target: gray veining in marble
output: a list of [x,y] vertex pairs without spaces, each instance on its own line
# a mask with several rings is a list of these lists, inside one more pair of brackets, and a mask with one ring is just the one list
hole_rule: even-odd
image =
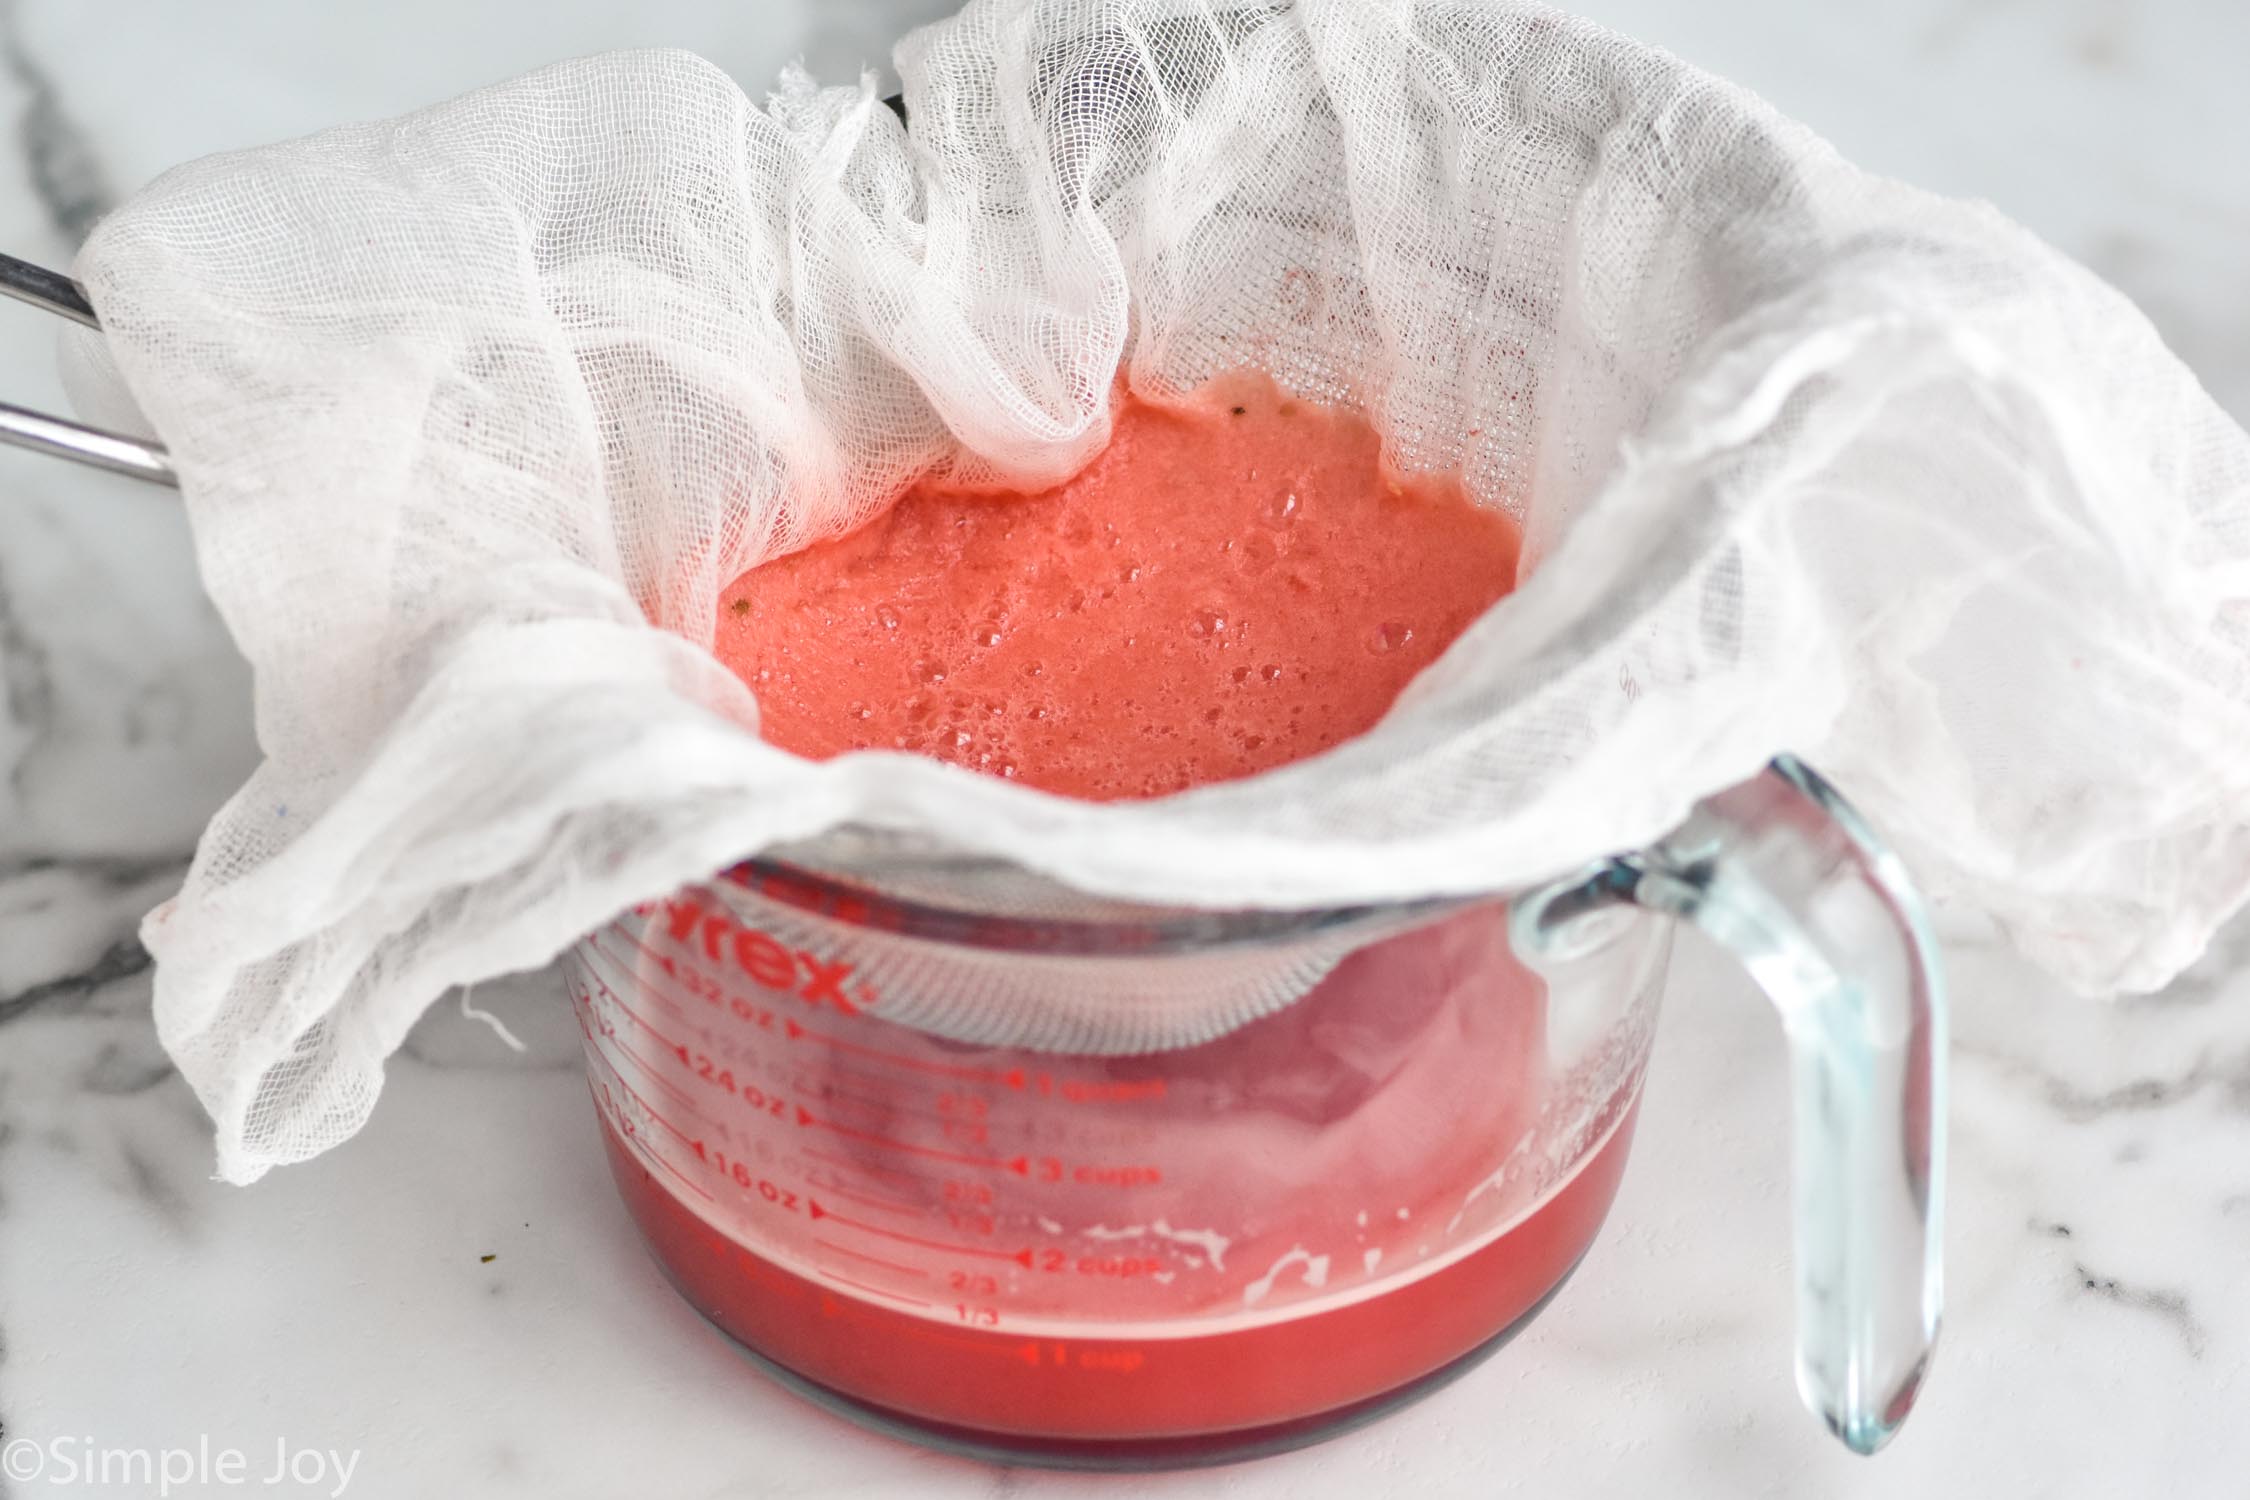
[[11,0],[0,11],[0,64],[20,90],[21,103],[16,125],[17,143],[39,203],[61,239],[75,244],[116,201],[89,137],[67,111],[53,81],[25,43],[18,6]]
[[[365,1450],[354,1496],[1233,1496],[2011,1496],[2250,1496],[2250,923],[2164,995],[2104,1008],[2065,1000],[1967,924],[1948,925],[1957,1006],[1948,1329],[1921,1412],[1881,1459],[1853,1462],[1803,1419],[1790,1386],[1786,1126],[1781,1040],[1763,1006],[1720,961],[1691,944],[1679,959],[1635,1158],[1611,1222],[1570,1291],[1503,1357],[1422,1406],[1326,1449],[1215,1474],[1098,1481],[993,1472],[851,1433],[760,1382],[663,1286],[608,1189],[576,1064],[577,1040],[550,974],[483,986],[472,999],[525,1044],[518,1054],[458,1004],[438,1006],[406,1045],[370,1130],[334,1154],[241,1191],[212,1184],[203,1117],[153,1039],[137,919],[176,883],[200,825],[253,759],[246,675],[195,583],[184,526],[168,502],[118,482],[0,451],[0,1378],[0,1439],[85,1434],[113,1444],[288,1442]],[[2249,417],[2250,113],[2250,8],[2230,0],[1907,0],[1885,7],[1598,0],[1592,12],[1757,87],[1865,163],[1947,191],[1987,197],[2124,287],[2234,413]],[[613,45],[692,45],[755,84],[797,52],[826,77],[881,59],[890,37],[946,0],[397,1],[383,8],[250,0],[13,0],[0,10],[0,247],[60,264],[103,205],[181,157],[398,109],[557,57]],[[0,398],[59,407],[46,323],[0,307]],[[0,1478],[6,1500],[106,1492]]]

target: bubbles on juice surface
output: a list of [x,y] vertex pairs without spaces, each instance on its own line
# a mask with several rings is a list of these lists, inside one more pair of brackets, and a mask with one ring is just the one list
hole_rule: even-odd
[[1382,469],[1375,432],[1352,413],[1289,402],[1263,376],[1224,375],[1179,407],[1122,400],[1109,446],[1071,481],[1034,495],[915,486],[869,528],[754,569],[728,588],[719,613],[714,649],[759,695],[761,733],[782,747],[817,758],[865,748],[908,749],[1064,794],[1100,799],[1154,796],[1254,773],[1322,750],[1371,728],[1414,674],[1513,583],[1518,538],[1509,519],[1441,481],[1400,482]]

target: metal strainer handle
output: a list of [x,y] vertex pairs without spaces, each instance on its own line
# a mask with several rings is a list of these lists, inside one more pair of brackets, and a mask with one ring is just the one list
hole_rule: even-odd
[[[162,445],[0,401],[0,444],[23,448],[176,489],[179,477],[170,455]],[[82,287],[69,276],[0,252],[0,293],[99,331],[100,322]],[[895,95],[881,101],[904,121],[908,115],[903,98]]]
[[[168,453],[161,445],[0,401],[0,442],[174,488],[178,485],[177,471]],[[100,325],[92,306],[76,282],[65,275],[0,252],[0,292],[98,331]]]

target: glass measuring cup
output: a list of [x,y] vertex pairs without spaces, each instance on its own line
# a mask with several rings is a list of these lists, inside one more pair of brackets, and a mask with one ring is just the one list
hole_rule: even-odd
[[[1787,759],[1707,802],[1665,840],[1536,890],[1409,906],[1295,913],[1196,913],[1144,908],[1024,915],[1001,902],[907,899],[780,860],[754,860],[590,933],[569,964],[594,1094],[617,1183],[660,1264],[700,1312],[791,1387],[859,1421],[936,1445],[1013,1462],[1119,1467],[1222,1461],[1291,1447],[1355,1425],[1441,1384],[1502,1344],[1562,1286],[1614,1197],[1633,1127],[1671,929],[1654,914],[1692,922],[1735,952],[1783,1013],[1796,1077],[1798,1375],[1806,1402],[1856,1451],[1878,1448],[1913,1402],[1938,1324],[1944,1019],[1934,950],[1904,874],[1818,776]],[[1074,1012],[1175,1006],[1186,995],[1227,1025],[1186,1044],[1087,1051]],[[983,872],[943,861],[908,871],[910,887],[973,892]]]
[[[702,1311],[778,1375],[843,1412],[941,1444],[1019,1461],[1129,1465],[1245,1457],[1334,1432],[1428,1389],[1496,1347],[1563,1282],[1607,1210],[1628,1144],[1666,937],[1641,911],[1691,921],[1734,950],[1782,1010],[1797,1070],[1798,1380],[1808,1402],[1853,1449],[1879,1447],[1912,1405],[1938,1323],[1944,1028],[1941,986],[1917,901],[1894,863],[1815,775],[1785,759],[1766,776],[1710,799],[1656,845],[1543,887],[1450,904],[1274,915],[1137,912],[1035,917],[942,899],[911,901],[773,861],[753,862],[587,937],[572,958],[591,1076],[619,1183],[665,1269]],[[175,474],[162,448],[35,413],[0,407],[0,440],[168,484]],[[1179,992],[1232,1024],[1204,1037],[1090,1053],[1075,1007],[1161,1018]],[[0,256],[0,290],[93,325],[92,311],[68,280]],[[962,1033],[963,1016],[1026,1012],[1045,1027],[993,1037]]]

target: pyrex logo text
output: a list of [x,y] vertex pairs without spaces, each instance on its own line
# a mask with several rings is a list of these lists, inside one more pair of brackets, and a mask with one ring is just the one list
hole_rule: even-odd
[[706,958],[716,964],[729,960],[755,983],[777,992],[793,994],[809,1006],[832,1005],[843,1015],[854,1016],[877,999],[863,981],[848,994],[845,987],[854,972],[851,963],[828,960],[800,949],[789,948],[764,931],[738,924],[726,912],[713,910],[692,899],[674,898],[663,903],[668,935],[678,943],[696,941]]

